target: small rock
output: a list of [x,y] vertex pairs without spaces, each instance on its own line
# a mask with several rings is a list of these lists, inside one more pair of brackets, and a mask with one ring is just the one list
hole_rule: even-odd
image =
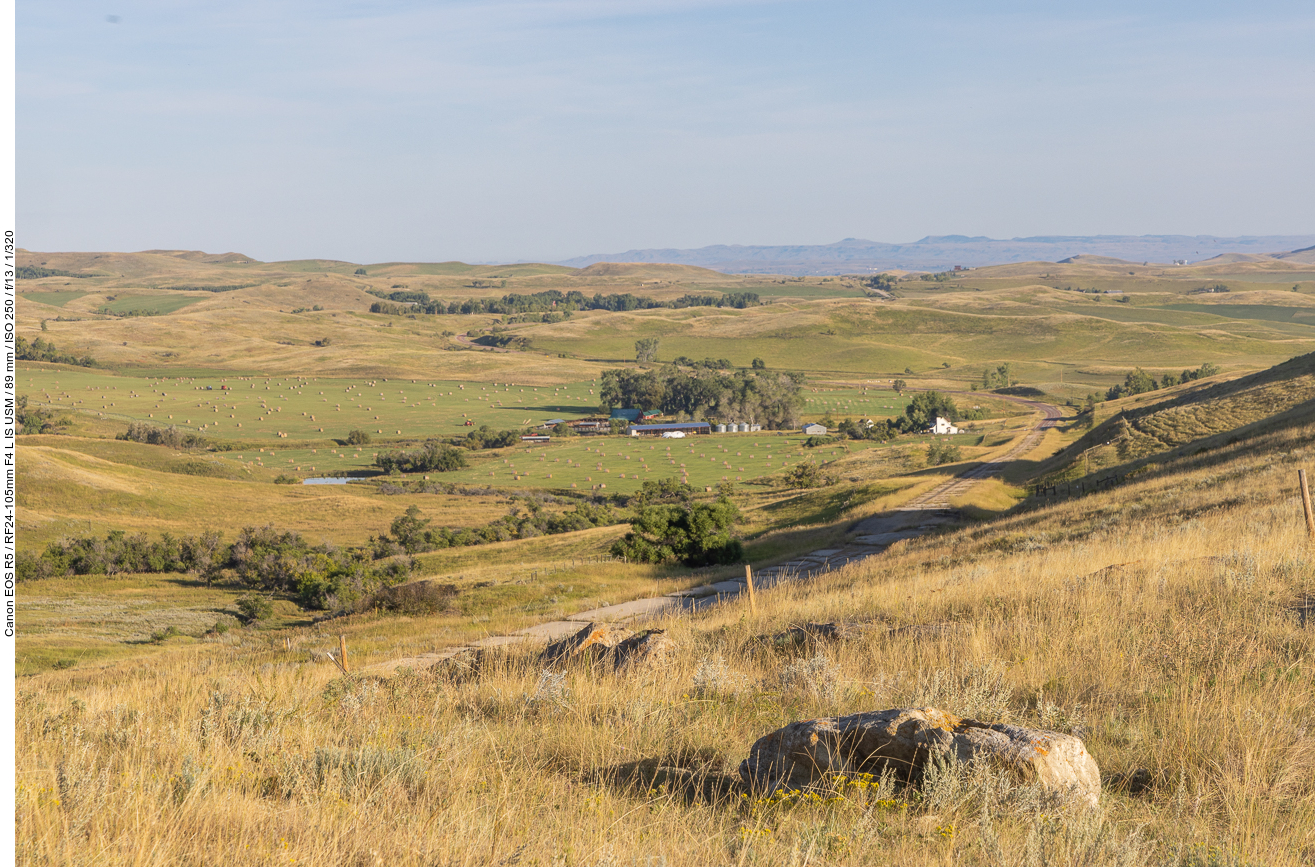
[[982,757],[1014,773],[1023,782],[1035,782],[1052,789],[1073,792],[1092,806],[1097,806],[1100,790],[1100,771],[1081,740],[1070,735],[997,723],[991,724],[960,718],[936,708],[903,708],[795,722],[757,740],[739,769],[742,780],[751,790],[768,792],[808,787],[828,774],[881,773],[891,768],[904,782],[918,782],[931,756],[965,762]]
[[454,655],[438,662],[424,670],[431,676],[455,685],[471,682],[479,679],[487,660],[485,652],[481,649],[463,648]]
[[1111,775],[1107,782],[1108,788],[1117,791],[1121,791],[1131,795],[1139,795],[1166,783],[1163,774],[1154,774],[1148,769],[1143,767],[1124,772]]
[[808,623],[791,626],[784,631],[771,636],[768,642],[779,647],[816,642],[826,642],[848,640],[859,638],[868,631],[869,624],[848,623],[837,621],[822,623]]

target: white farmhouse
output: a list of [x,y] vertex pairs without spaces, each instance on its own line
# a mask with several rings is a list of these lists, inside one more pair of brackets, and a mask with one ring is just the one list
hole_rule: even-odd
[[927,431],[932,434],[939,435],[957,434],[962,432],[961,429],[951,424],[949,420],[938,416],[935,420],[934,425]]

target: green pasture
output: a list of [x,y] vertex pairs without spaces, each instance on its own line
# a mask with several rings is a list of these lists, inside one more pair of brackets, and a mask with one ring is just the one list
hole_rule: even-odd
[[[1290,291],[1292,285],[1305,282],[1315,281],[1315,271],[1271,272],[1261,272],[1231,274],[1223,276],[1218,282],[1235,281],[1256,284],[1270,284],[1275,288]],[[1269,288],[1264,286],[1256,286],[1257,289]]]
[[[807,438],[795,433],[761,431],[755,433],[713,434],[674,439],[597,436],[554,438],[549,444],[521,444],[505,449],[468,452],[466,456],[469,466],[462,470],[424,475],[426,479],[472,486],[592,490],[629,493],[639,489],[644,481],[676,477],[698,487],[716,486],[725,481],[744,482],[779,474],[803,460],[830,461],[892,445],[866,442],[853,442],[809,449],[802,446]],[[252,470],[273,470],[303,478],[339,474],[367,474],[379,453],[407,446],[394,443],[363,446],[276,447],[259,445],[222,455]],[[967,447],[982,445],[981,433],[967,433],[942,439]],[[412,482],[420,476],[410,475],[401,478]]]
[[374,437],[412,439],[460,435],[470,429],[464,422],[504,429],[538,425],[551,418],[576,419],[597,413],[596,383],[582,382],[562,387],[385,378],[361,379],[314,377],[246,377],[214,375],[187,377],[133,377],[96,370],[73,370],[31,366],[20,371],[17,390],[39,405],[114,419],[174,426],[215,438],[258,441],[343,439],[353,429],[365,430]]
[[902,397],[892,390],[873,388],[831,388],[806,385],[803,391],[804,404],[802,414],[805,421],[819,420],[829,413],[837,423],[848,417],[857,420],[863,418],[879,419],[899,416],[903,413],[911,397]]
[[203,300],[204,296],[171,293],[167,295],[142,295],[120,296],[112,302],[103,305],[97,309],[118,314],[134,313],[163,315],[171,313]]
[[764,431],[755,433],[711,434],[675,439],[644,437],[583,437],[558,439],[547,445],[518,447],[496,453],[473,453],[470,468],[430,477],[448,482],[499,487],[601,489],[628,493],[638,490],[645,481],[676,477],[696,487],[713,487],[727,481],[741,483],[780,473],[805,460],[825,461],[887,445],[854,441],[843,446],[803,449],[803,435]]
[[71,301],[83,297],[89,293],[83,291],[63,290],[53,291],[27,291],[20,293],[19,297],[54,307],[62,307]]
[[1187,311],[1231,319],[1257,320],[1271,322],[1292,323],[1315,327],[1315,306],[1291,306],[1244,304],[1175,304],[1167,305],[1167,309]]

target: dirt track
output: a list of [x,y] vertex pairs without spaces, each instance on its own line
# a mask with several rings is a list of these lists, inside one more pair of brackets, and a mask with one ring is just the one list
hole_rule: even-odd
[[[786,581],[805,579],[879,554],[896,541],[919,536],[955,519],[949,511],[949,499],[964,494],[977,482],[999,473],[1006,464],[1033,449],[1061,416],[1059,407],[1041,402],[1001,396],[1041,412],[1044,417],[1005,453],[988,463],[978,464],[911,500],[893,512],[872,516],[851,528],[850,540],[838,548],[820,549],[754,572],[754,587],[764,589]],[[368,671],[388,674],[402,667],[425,668],[464,651],[523,643],[552,641],[574,633],[592,621],[636,622],[698,610],[737,597],[747,584],[742,578],[654,597],[640,599],[574,614],[564,620],[547,622],[507,635],[492,636],[466,645],[414,657],[395,659],[368,667]]]

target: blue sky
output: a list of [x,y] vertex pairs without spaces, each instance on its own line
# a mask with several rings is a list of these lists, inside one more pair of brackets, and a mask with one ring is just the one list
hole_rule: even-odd
[[352,260],[547,260],[640,247],[829,243],[849,236],[904,243],[929,234],[1284,234],[1315,233],[1315,4],[1300,2],[889,2],[702,0],[531,0],[352,2],[341,0],[60,0],[18,0],[18,226],[21,245],[33,250],[134,250],[160,247],[242,252],[263,259],[318,257]]

